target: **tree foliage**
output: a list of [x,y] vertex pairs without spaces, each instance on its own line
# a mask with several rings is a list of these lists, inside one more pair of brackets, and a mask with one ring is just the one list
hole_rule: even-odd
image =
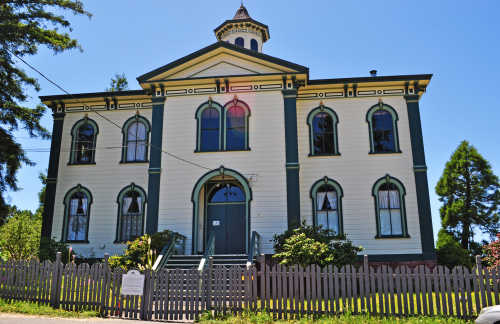
[[128,82],[124,72],[120,76],[117,72],[115,75],[115,79],[112,78],[110,84],[111,88],[106,88],[105,91],[110,92],[120,91],[129,90],[128,86]]
[[40,45],[46,46],[56,54],[71,49],[78,49],[82,51],[80,44],[66,33],[62,33],[57,29],[61,27],[72,30],[69,22],[60,12],[67,11],[76,15],[83,15],[90,18],[91,14],[85,11],[80,1],[60,0],[0,0],[0,124],[0,213],[5,212],[8,207],[3,196],[8,190],[17,191],[17,172],[23,163],[30,166],[36,165],[28,157],[18,141],[14,138],[13,132],[21,128],[25,129],[32,138],[39,137],[43,139],[50,139],[50,134],[40,123],[40,119],[46,111],[46,106],[39,104],[34,109],[22,106],[27,102],[28,96],[25,92],[27,87],[32,87],[37,91],[41,90],[37,79],[29,76],[24,70],[17,65],[17,60],[12,53],[20,57],[35,55]]
[[443,204],[440,210],[441,225],[443,229],[458,240],[462,249],[475,253],[480,245],[473,240],[474,230],[479,230],[483,233],[494,237],[499,231],[499,219],[498,210],[500,202],[500,185],[498,177],[493,173],[491,165],[482,155],[478,153],[477,149],[466,141],[462,141],[446,164],[444,171],[436,186],[436,193]]
[[438,238],[436,246],[436,251],[438,260],[438,264],[445,266],[450,269],[452,269],[456,266],[464,266],[471,269],[473,265],[473,258],[469,250],[462,248],[458,239],[454,235],[449,233],[445,230],[441,229],[438,234]]
[[12,216],[8,218],[8,222],[0,228],[0,248],[4,256],[17,260],[29,260],[37,257],[37,254],[40,243],[40,238],[41,224],[42,222],[40,213],[34,215],[29,211],[19,211],[16,207],[12,207]]

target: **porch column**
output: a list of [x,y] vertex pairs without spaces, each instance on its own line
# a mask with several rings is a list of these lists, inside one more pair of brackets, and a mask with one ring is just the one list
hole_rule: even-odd
[[166,97],[152,97],[151,99],[153,103],[151,139],[149,170],[148,171],[149,175],[148,188],[148,195],[147,216],[146,220],[145,233],[151,235],[158,231],[158,219],[159,211],[160,189],[161,171],[162,173],[161,165],[162,151],[158,150],[162,148],[163,124],[164,112],[164,108]]
[[434,241],[429,193],[428,185],[427,172],[420,116],[419,109],[419,95],[405,95],[407,105],[413,160],[413,166],[416,188],[421,238],[422,252],[424,260],[432,260],[436,259],[436,254],[434,246]]
[[50,240],[52,236],[52,228],[54,212],[56,190],[60,155],[62,135],[64,122],[65,113],[57,113],[57,107],[53,107],[54,112],[53,117],[54,121],[53,126],[51,146],[46,185],[46,191],[42,221],[41,236]]
[[286,169],[287,191],[287,208],[288,228],[291,228],[294,221],[300,222],[300,198],[299,175],[298,145],[297,124],[297,111],[296,107],[297,93],[297,89],[292,89],[288,90],[282,90],[284,101],[285,138],[286,158]]

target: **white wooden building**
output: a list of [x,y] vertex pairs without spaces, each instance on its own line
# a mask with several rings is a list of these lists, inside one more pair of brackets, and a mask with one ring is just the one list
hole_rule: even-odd
[[99,255],[123,252],[123,242],[140,235],[170,229],[187,237],[186,254],[201,254],[210,232],[216,231],[216,254],[247,254],[251,232],[259,233],[261,253],[273,254],[271,238],[303,218],[310,224],[320,224],[346,234],[355,244],[363,246],[371,261],[413,261],[436,260],[419,107],[419,101],[433,75],[376,76],[376,70],[368,77],[311,80],[308,68],[263,53],[263,45],[270,37],[268,26],[253,20],[242,5],[235,17],[215,29],[216,43],[136,78],[142,90],[45,96],[39,98],[53,110],[54,122],[42,236],[59,238],[79,251],[93,247]]

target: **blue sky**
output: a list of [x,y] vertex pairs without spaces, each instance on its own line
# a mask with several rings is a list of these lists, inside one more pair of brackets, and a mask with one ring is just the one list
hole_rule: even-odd
[[[369,70],[376,69],[379,75],[434,74],[420,105],[435,236],[440,228],[439,203],[434,188],[450,155],[462,140],[469,140],[492,165],[495,173],[500,176],[500,145],[498,123],[500,116],[498,81],[500,74],[500,35],[497,23],[500,10],[500,1],[314,1],[279,1],[245,0],[244,4],[252,18],[269,26],[271,38],[264,46],[264,53],[309,67],[311,79],[369,76]],[[71,22],[73,29],[71,36],[77,39],[84,49],[84,53],[73,51],[55,55],[41,47],[38,55],[25,59],[70,93],[96,92],[104,91],[113,75],[124,72],[128,78],[131,89],[140,89],[135,78],[154,69],[216,42],[213,29],[228,19],[232,19],[240,4],[240,0],[198,1],[179,1],[83,0],[86,9],[95,16],[90,20],[63,12]],[[38,164],[34,167],[24,166],[18,173],[19,185],[24,190],[9,193],[11,203],[23,209],[35,210],[38,204],[37,193],[41,187],[36,175],[48,166],[49,154],[29,152],[29,157]],[[39,93],[29,90],[32,97],[26,106],[35,107],[39,102],[38,95],[61,94],[59,90],[27,68],[28,74],[39,78],[42,89]],[[16,134],[25,148],[50,148],[50,141],[26,139],[26,134],[21,131]],[[52,130],[52,116],[48,112],[41,123]]]

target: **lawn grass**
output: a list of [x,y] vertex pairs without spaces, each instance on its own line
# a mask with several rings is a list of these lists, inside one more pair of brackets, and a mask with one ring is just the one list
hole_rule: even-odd
[[349,313],[333,316],[324,316],[313,318],[304,316],[297,319],[285,320],[273,319],[272,316],[264,312],[256,314],[250,312],[246,312],[242,315],[237,316],[229,315],[216,318],[210,313],[206,312],[196,320],[197,323],[204,324],[269,324],[273,323],[290,324],[411,324],[442,324],[446,323],[453,324],[473,324],[473,320],[468,320],[456,318],[440,316],[426,316],[404,317],[388,316],[390,317],[364,314],[358,314],[356,315]]
[[55,309],[50,306],[46,305],[40,305],[36,303],[24,301],[13,301],[11,302],[4,299],[0,298],[0,313],[15,313],[28,315],[43,316],[55,317],[74,318],[89,318],[100,317],[99,312],[95,311],[86,310],[78,311],[68,311],[61,309]]

